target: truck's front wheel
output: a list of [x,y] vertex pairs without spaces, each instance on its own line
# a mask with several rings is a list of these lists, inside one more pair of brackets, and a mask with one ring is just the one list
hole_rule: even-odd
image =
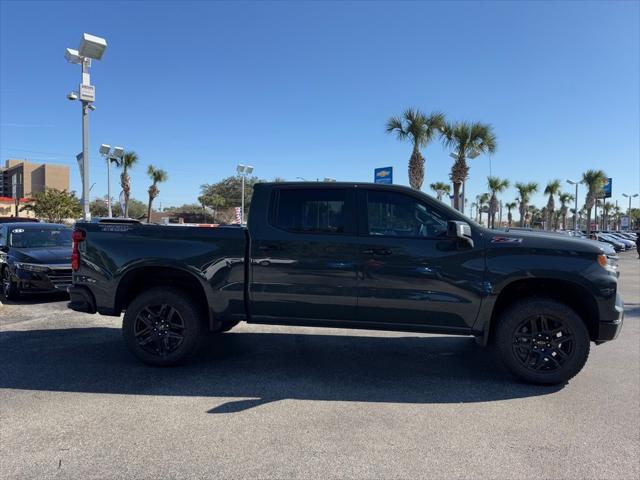
[[157,366],[168,366],[176,364],[193,354],[198,349],[203,331],[203,324],[200,311],[194,302],[180,290],[169,288],[154,288],[144,292],[134,299],[126,310],[123,321],[123,333],[126,344],[132,353],[145,363]]
[[567,305],[551,299],[532,299],[518,302],[507,308],[498,321],[496,335],[496,344],[503,362],[512,373],[529,383],[553,385],[567,382],[582,369],[588,357],[590,344],[589,333],[583,320]]

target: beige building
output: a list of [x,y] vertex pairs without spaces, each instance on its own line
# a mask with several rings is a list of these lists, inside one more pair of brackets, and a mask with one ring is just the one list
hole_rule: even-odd
[[69,166],[65,165],[47,163],[43,164],[30,162],[23,160],[10,159],[6,161],[5,167],[0,167],[0,198],[28,198],[31,194],[42,191],[47,188],[53,188],[61,190],[69,190]]

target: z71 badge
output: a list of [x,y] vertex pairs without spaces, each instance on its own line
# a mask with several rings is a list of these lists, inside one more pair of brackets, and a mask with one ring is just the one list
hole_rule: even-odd
[[523,238],[513,237],[496,236],[492,238],[491,243],[522,243]]

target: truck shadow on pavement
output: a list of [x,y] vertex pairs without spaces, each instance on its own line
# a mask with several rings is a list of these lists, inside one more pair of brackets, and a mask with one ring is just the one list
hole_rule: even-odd
[[142,365],[124,349],[120,329],[99,327],[0,332],[0,388],[66,392],[242,398],[212,408],[209,413],[221,414],[239,412],[259,405],[284,399],[406,403],[452,403],[493,401],[550,394],[562,388],[536,386],[520,383],[505,371],[490,350],[477,347],[472,339],[464,337],[384,337],[333,335],[267,333],[226,333],[208,342],[199,355],[186,365],[170,368],[155,368]]
[[64,292],[55,293],[39,294],[22,294],[18,300],[8,300],[3,298],[2,301],[5,305],[30,305],[43,304],[62,301],[69,301],[69,295]]

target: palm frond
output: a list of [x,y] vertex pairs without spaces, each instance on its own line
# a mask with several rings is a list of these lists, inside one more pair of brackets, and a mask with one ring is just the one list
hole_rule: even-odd
[[139,158],[136,152],[134,151],[129,151],[124,154],[122,161],[121,161],[119,166],[123,167],[126,169],[128,169],[132,167],[138,162]]
[[385,131],[386,129],[386,133],[390,134],[395,132],[398,139],[403,140],[406,138],[407,134],[403,126],[401,119],[397,116],[393,116],[387,121]]
[[561,182],[558,178],[553,180],[549,181],[546,186],[544,192],[545,195],[556,195],[560,190],[561,186]]

